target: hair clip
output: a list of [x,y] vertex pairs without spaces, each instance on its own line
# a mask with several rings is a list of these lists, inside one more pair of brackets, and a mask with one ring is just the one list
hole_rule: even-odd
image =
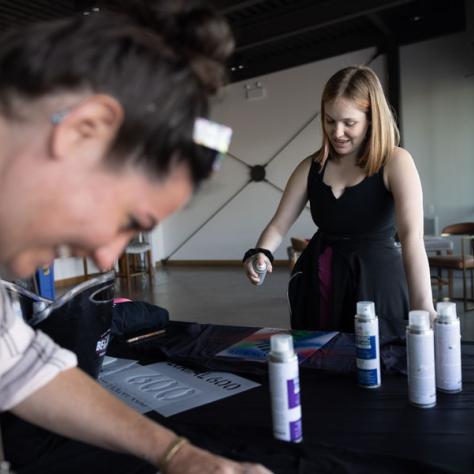
[[53,125],[57,125],[62,122],[62,121],[67,114],[69,112],[64,111],[60,111],[53,113],[52,116],[51,115],[50,120]]
[[232,130],[231,128],[200,117],[195,120],[193,134],[193,142],[199,145],[204,146],[217,152],[212,167],[213,171],[218,171],[221,165],[227,151],[228,151],[232,134]]
[[232,130],[231,128],[203,118],[199,117],[194,122],[193,139],[194,143],[201,145],[214,150],[224,155],[228,151],[232,134]]

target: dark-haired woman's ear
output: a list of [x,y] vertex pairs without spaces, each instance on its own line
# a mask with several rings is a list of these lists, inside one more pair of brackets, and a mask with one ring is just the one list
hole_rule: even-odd
[[[124,110],[120,103],[111,96],[98,94],[89,97],[70,109],[56,113],[53,117],[52,124],[53,129],[50,144],[50,152],[52,157],[59,160],[80,159],[84,163],[92,164],[96,161],[104,159],[111,146],[124,119]],[[56,116],[60,118],[55,120]]]

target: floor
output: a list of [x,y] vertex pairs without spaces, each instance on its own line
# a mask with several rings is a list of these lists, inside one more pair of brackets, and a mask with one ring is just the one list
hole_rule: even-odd
[[[240,267],[180,267],[163,267],[155,273],[154,284],[150,287],[147,278],[138,279],[132,284],[131,299],[141,299],[167,308],[173,320],[193,321],[201,323],[258,326],[290,327],[286,299],[286,284],[288,276],[288,269],[276,268],[271,276],[267,275],[263,285],[257,287],[249,283]],[[119,296],[127,296],[127,291],[118,292]]]
[[[256,287],[249,283],[240,267],[230,267],[167,266],[156,271],[154,282],[151,287],[146,277],[134,279],[130,296],[127,291],[118,289],[117,296],[128,296],[132,299],[146,301],[165,307],[170,313],[170,319],[205,323],[289,328],[289,318],[286,297],[286,288],[289,274],[287,267],[277,267],[272,274],[267,276],[262,286]],[[474,341],[474,309],[464,314],[462,301],[457,300],[457,308],[461,321],[461,329],[463,340]],[[455,286],[455,294],[461,294],[461,285],[458,281]]]

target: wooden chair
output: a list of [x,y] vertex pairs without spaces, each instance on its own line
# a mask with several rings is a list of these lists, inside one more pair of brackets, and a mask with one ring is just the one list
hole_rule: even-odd
[[291,272],[297,260],[303,251],[307,247],[308,241],[304,239],[296,238],[293,237],[290,239],[291,243],[291,247],[288,247],[288,253],[290,264],[290,270]]
[[[474,307],[469,308],[468,302],[474,301],[474,276],[473,272],[474,268],[474,222],[468,222],[464,223],[458,223],[449,225],[443,228],[441,236],[459,236],[461,241],[461,255],[443,255],[429,256],[428,259],[431,268],[436,268],[440,270],[445,269],[448,271],[448,295],[451,300],[453,297],[453,270],[462,271],[463,285],[463,295],[464,311],[468,311],[474,308]],[[470,296],[468,295],[467,284],[467,280],[468,272],[470,275]]]
[[[425,249],[428,257],[436,255],[439,256],[444,255],[452,255],[454,246],[452,239],[435,235],[424,235],[424,241]],[[433,286],[436,286],[437,292],[437,300],[443,300],[442,290],[444,286],[448,286],[449,291],[450,280],[443,276],[441,268],[437,268],[436,275],[431,274],[431,281]]]
[[124,278],[126,282],[128,293],[130,296],[132,278],[139,276],[148,275],[149,282],[152,283],[153,277],[153,267],[151,255],[151,245],[148,241],[148,235],[141,233],[128,244],[119,260],[119,270],[117,274],[120,278]]

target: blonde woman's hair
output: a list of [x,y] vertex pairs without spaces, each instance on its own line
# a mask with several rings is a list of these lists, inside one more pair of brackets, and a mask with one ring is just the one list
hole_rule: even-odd
[[325,116],[325,103],[340,98],[345,98],[354,102],[357,108],[366,113],[369,123],[368,131],[357,160],[357,165],[361,167],[368,177],[378,172],[388,161],[392,155],[393,149],[399,142],[399,131],[394,117],[385,97],[380,81],[372,69],[364,66],[351,66],[340,70],[331,77],[324,88],[321,100],[321,119],[323,142],[321,148],[313,154],[314,158],[322,167],[332,152],[332,148],[324,126]]

